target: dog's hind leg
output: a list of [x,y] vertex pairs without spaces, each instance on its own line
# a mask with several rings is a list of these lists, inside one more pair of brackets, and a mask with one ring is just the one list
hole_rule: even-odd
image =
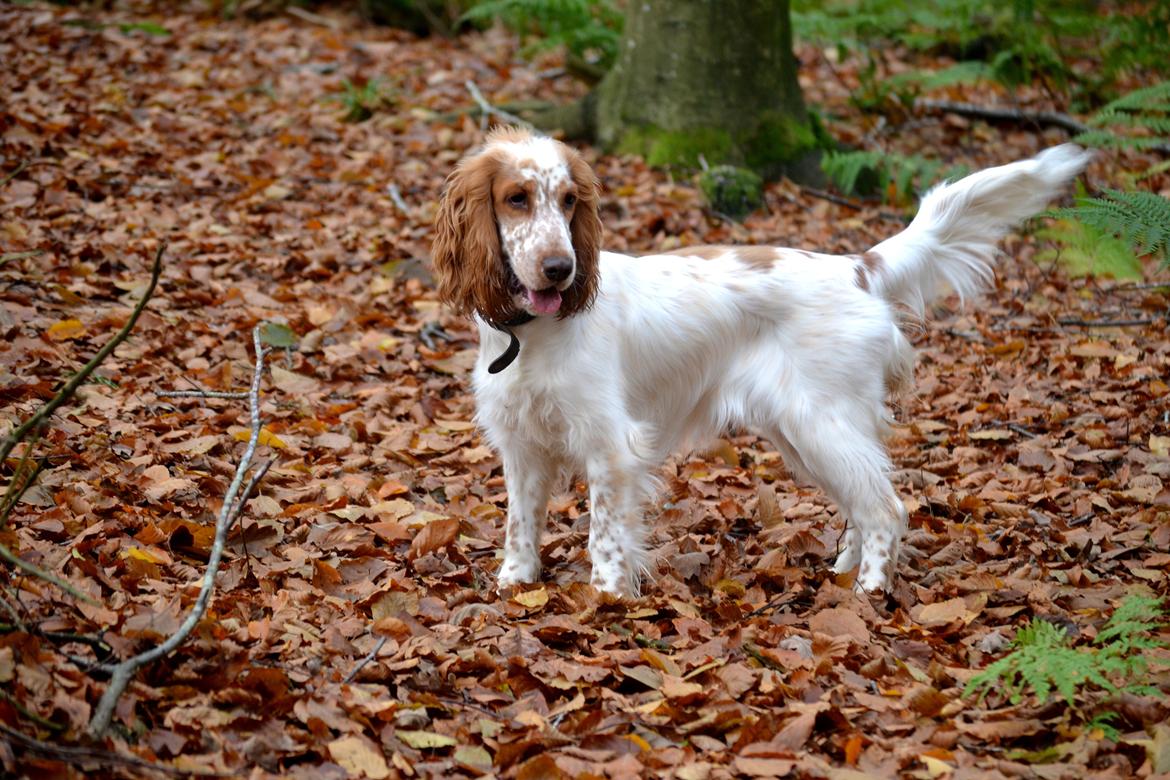
[[901,540],[907,524],[905,509],[889,481],[890,462],[877,430],[864,430],[853,421],[871,419],[866,415],[824,404],[800,420],[792,411],[792,398],[778,410],[775,435],[784,439],[799,459],[801,469],[837,503],[848,524],[845,544],[834,567],[837,572],[849,571],[860,564],[856,585],[861,590],[879,590],[888,587],[895,570]]

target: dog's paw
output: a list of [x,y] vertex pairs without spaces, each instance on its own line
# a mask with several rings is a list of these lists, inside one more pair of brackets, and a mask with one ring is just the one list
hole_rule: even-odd
[[518,585],[538,582],[540,577],[540,561],[518,560],[514,558],[506,558],[497,573],[497,588],[502,589]]

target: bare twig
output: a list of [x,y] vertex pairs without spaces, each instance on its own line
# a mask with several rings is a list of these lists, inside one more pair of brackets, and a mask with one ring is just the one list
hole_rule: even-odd
[[[854,200],[826,191],[817,188],[801,185],[800,188],[801,192],[854,210],[863,210],[869,208],[874,204],[868,204]],[[884,219],[904,224],[911,220],[908,216],[878,209],[877,212],[878,216]]]
[[6,527],[9,515],[31,485],[45,465],[45,458],[32,462],[32,454],[42,434],[44,426],[42,421],[36,428],[31,441],[24,449],[3,496],[0,500],[0,531]]
[[1059,319],[1056,321],[1062,325],[1067,325],[1073,327],[1133,327],[1139,325],[1151,325],[1162,321],[1162,317],[1153,317],[1149,319]]
[[0,544],[0,557],[17,567],[40,579],[53,585],[77,599],[85,602],[94,606],[101,606],[97,601],[67,582],[31,563],[21,558],[5,545]]
[[984,339],[979,333],[963,331],[953,328],[948,328],[944,331],[949,335],[976,343],[984,343]]
[[110,341],[100,349],[88,363],[84,366],[43,406],[27,420],[11,432],[0,444],[0,465],[4,462],[15,447],[29,432],[43,420],[48,418],[55,410],[72,398],[76,391],[102,362],[128,337],[154,291],[161,274],[161,260],[166,247],[165,242],[160,244],[156,253],[149,283],[140,300],[135,307],[126,323]]
[[487,101],[474,82],[467,80],[464,85],[483,113],[481,118],[485,120],[489,116],[493,115],[511,124],[531,129],[533,125],[520,117],[493,106]]
[[16,169],[15,169],[0,180],[0,186],[3,186],[21,173],[30,166],[28,160],[22,160]]
[[370,652],[365,655],[343,679],[343,683],[349,683],[353,681],[361,670],[363,668],[375,658],[387,641],[388,636],[381,636]]
[[300,7],[294,5],[290,5],[285,8],[286,13],[307,22],[333,30],[339,29],[339,24],[334,20]]
[[89,731],[92,736],[101,737],[108,728],[118,699],[139,668],[168,654],[182,644],[204,615],[209,605],[229,531],[257,480],[250,481],[245,492],[241,493],[245,478],[253,460],[262,428],[259,393],[264,370],[264,359],[266,352],[262,344],[260,326],[253,328],[253,341],[255,356],[254,374],[248,395],[251,423],[251,433],[232,482],[227,490],[216,525],[216,533],[198,597],[189,614],[176,632],[160,645],[109,667],[111,678],[89,724]]
[[[101,363],[127,338],[154,292],[161,274],[161,260],[166,247],[166,243],[160,243],[155,256],[149,283],[141,298],[123,327],[44,405],[0,442],[0,467],[5,462],[12,451],[32,431],[40,428],[54,412],[72,398],[78,389]],[[96,601],[63,580],[22,559],[5,545],[0,544],[0,557],[36,577],[50,583],[80,600],[96,605]],[[15,488],[10,484],[9,491],[13,494],[5,497],[4,504],[9,510],[32,483],[32,479],[27,479]],[[19,464],[13,478],[14,483],[21,478],[21,467]],[[24,464],[28,457],[27,451],[20,462]]]
[[405,201],[397,184],[392,182],[387,189],[389,195],[396,208],[405,216],[410,216],[410,209],[408,205]]
[[[926,99],[920,99],[914,104],[918,108],[929,111],[948,113],[995,121],[1006,121],[1024,124],[1031,124],[1043,127],[1050,126],[1059,127],[1074,136],[1087,132],[1092,128],[1067,114],[1051,111],[1030,111],[999,106],[983,106],[971,103]],[[1157,144],[1147,148],[1166,154],[1170,152],[1170,145]]]
[[199,389],[195,390],[163,391],[156,393],[156,396],[162,398],[189,398],[187,397],[239,400],[243,400],[248,399],[249,395],[247,391],[212,391]]
[[131,766],[179,777],[219,777],[227,776],[213,771],[189,770],[151,762],[137,756],[114,752],[97,748],[50,743],[36,739],[0,723],[0,733],[14,745],[24,749],[16,753],[30,753],[53,759],[75,764],[97,763],[106,765]]

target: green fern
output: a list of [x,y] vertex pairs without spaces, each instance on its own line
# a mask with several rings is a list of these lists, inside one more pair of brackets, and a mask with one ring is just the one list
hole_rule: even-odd
[[1079,197],[1075,206],[1056,210],[1052,213],[1058,217],[1075,220],[1094,229],[1105,235],[1115,236],[1139,254],[1161,256],[1164,261],[1170,259],[1168,248],[1168,232],[1170,228],[1170,200],[1154,193],[1142,191],[1129,192],[1106,188],[1100,197]]
[[1072,277],[1107,277],[1122,280],[1141,280],[1143,276],[1142,265],[1128,244],[1113,236],[1089,225],[1069,219],[1059,219],[1038,229],[1035,234],[1037,238],[1051,242],[1050,246],[1037,253],[1036,260],[1039,264],[1060,263]]
[[1000,687],[1013,705],[1018,705],[1029,691],[1042,703],[1056,690],[1071,707],[1081,689],[1093,688],[1113,693],[1122,692],[1144,695],[1158,693],[1157,689],[1142,681],[1149,669],[1149,651],[1170,646],[1152,634],[1164,625],[1166,615],[1159,600],[1136,595],[1125,598],[1102,628],[1091,647],[1075,647],[1065,631],[1046,621],[1031,621],[1019,631],[1013,643],[1013,650],[971,678],[964,690],[964,697],[978,692],[978,702],[982,702],[990,690]]
[[1151,86],[1130,92],[1106,105],[1089,118],[1088,124],[1092,129],[1078,135],[1074,140],[1084,145],[1110,149],[1145,148],[1168,145],[1170,138],[1170,81],[1163,81]]
[[846,152],[829,152],[822,159],[821,168],[838,189],[844,192],[879,192],[889,203],[906,206],[913,203],[917,193],[942,179],[956,179],[966,174],[968,170],[965,166],[945,166],[943,162],[916,155],[908,156],[878,151],[859,150]]
[[511,29],[532,39],[526,49],[530,53],[564,46],[570,54],[584,61],[590,61],[590,54],[595,54],[596,64],[603,69],[608,69],[616,59],[624,16],[613,0],[487,0],[477,4],[463,15],[463,20],[486,20],[499,19]]

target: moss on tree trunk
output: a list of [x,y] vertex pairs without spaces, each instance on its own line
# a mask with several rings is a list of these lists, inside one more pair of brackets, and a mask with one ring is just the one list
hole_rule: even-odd
[[701,158],[711,165],[725,163],[750,168],[771,179],[783,173],[803,178],[818,142],[800,94],[792,45],[788,0],[636,0],[630,3],[618,61],[597,89],[596,118],[597,141],[610,150],[642,154],[651,164],[698,168]]

